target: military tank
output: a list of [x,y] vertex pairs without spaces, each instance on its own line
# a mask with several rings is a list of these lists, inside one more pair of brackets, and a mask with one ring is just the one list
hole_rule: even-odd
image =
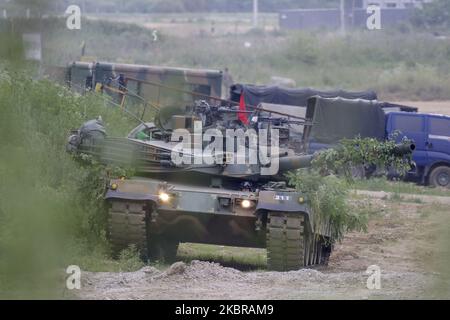
[[[89,121],[71,134],[67,147],[70,152],[89,154],[107,164],[131,167],[137,172],[133,177],[124,177],[110,180],[105,196],[109,206],[108,234],[115,256],[131,245],[135,245],[144,260],[163,260],[169,262],[175,259],[179,243],[188,242],[248,247],[267,248],[267,269],[281,271],[296,270],[302,267],[328,263],[333,244],[329,222],[322,223],[319,229],[315,224],[314,212],[309,208],[307,196],[303,193],[288,187],[285,175],[287,171],[310,166],[314,156],[307,154],[307,142],[314,115],[314,105],[309,106],[304,118],[283,116],[277,117],[275,112],[259,108],[247,112],[250,120],[246,125],[238,120],[243,111],[235,106],[210,105],[207,101],[197,101],[193,106],[169,108],[160,111],[154,122],[141,123],[125,138],[108,137],[100,119]],[[254,136],[262,137],[266,134],[272,145],[266,144],[270,151],[269,161],[255,163],[249,160],[255,153],[260,156],[268,150],[252,143]],[[293,123],[304,126],[302,139],[293,149],[288,127]],[[215,147],[213,156],[205,157],[205,152],[213,143]]]

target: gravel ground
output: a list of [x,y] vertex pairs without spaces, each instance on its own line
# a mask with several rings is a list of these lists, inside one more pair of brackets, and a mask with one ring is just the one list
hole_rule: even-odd
[[83,298],[90,299],[239,299],[245,300],[250,299],[373,299],[386,298],[390,299],[421,298],[426,290],[429,282],[433,280],[433,275],[410,272],[382,272],[382,288],[378,290],[367,290],[366,283],[368,275],[363,272],[324,272],[312,269],[305,269],[288,272],[250,272],[246,273],[230,268],[226,268],[214,263],[199,261],[195,260],[187,265],[182,262],[177,263],[181,270],[171,274],[166,273],[174,266],[163,272],[151,267],[146,267],[136,272],[120,273],[83,273],[84,280],[83,285],[84,289]]
[[[349,233],[341,243],[336,246],[330,260],[329,266],[288,272],[274,272],[260,271],[244,272],[231,268],[224,267],[216,263],[195,260],[188,263],[178,262],[163,271],[150,266],[135,272],[123,273],[101,273],[83,272],[82,277],[82,289],[77,298],[86,299],[272,299],[395,299],[450,298],[446,296],[435,296],[432,286],[439,279],[439,274],[433,269],[435,258],[439,256],[436,233],[440,225],[440,216],[448,214],[448,205],[386,201],[381,199],[367,200],[377,212],[370,222],[367,233],[359,232]],[[373,264],[381,268],[381,290],[371,290],[367,288],[367,268]],[[441,286],[450,288],[450,283],[441,282]]]

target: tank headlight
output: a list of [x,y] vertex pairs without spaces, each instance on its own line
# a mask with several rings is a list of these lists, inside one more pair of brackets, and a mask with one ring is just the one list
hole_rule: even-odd
[[298,201],[301,205],[302,204],[305,202],[305,198],[303,197],[299,197]]
[[169,193],[168,195],[166,192],[160,192],[158,196],[160,201],[165,203],[169,201],[170,199]]
[[110,188],[113,190],[117,190],[118,186],[116,183],[112,183],[114,184],[111,184]]
[[252,202],[249,200],[245,200],[247,199],[243,200],[242,200],[241,204],[242,208],[247,209],[251,207],[252,206]]

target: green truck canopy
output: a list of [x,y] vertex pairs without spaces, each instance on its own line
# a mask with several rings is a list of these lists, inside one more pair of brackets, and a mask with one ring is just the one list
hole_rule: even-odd
[[369,137],[381,140],[385,139],[385,113],[380,103],[376,101],[365,100],[361,99],[325,98],[316,96],[308,99],[308,111],[314,110],[314,124],[311,131],[310,138],[312,141],[325,144],[335,144],[345,138],[351,139],[359,136],[363,138]]

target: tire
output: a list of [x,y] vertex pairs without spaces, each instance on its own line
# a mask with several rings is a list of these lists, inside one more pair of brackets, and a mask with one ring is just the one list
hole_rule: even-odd
[[438,166],[431,171],[429,178],[429,184],[432,186],[442,188],[446,188],[450,189],[450,167],[446,166]]

